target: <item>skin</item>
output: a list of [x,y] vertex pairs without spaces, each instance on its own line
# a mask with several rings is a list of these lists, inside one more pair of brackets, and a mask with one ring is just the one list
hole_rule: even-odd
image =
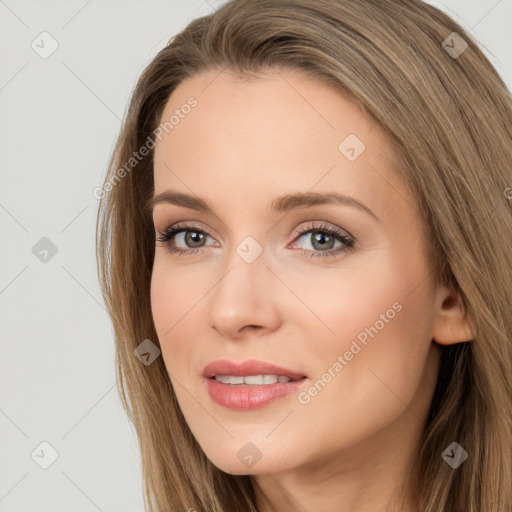
[[[411,480],[422,429],[431,403],[439,367],[440,345],[471,340],[468,321],[454,295],[446,286],[436,286],[426,250],[429,242],[424,236],[424,222],[414,207],[415,200],[394,169],[396,159],[390,139],[346,98],[325,83],[296,71],[280,70],[241,80],[228,72],[199,74],[182,82],[170,96],[161,120],[166,120],[193,95],[199,104],[157,143],[154,156],[155,195],[170,189],[203,198],[214,211],[213,215],[170,204],[157,204],[152,212],[157,235],[180,221],[207,232],[200,252],[190,255],[172,254],[163,242],[157,242],[151,286],[152,311],[164,361],[185,419],[202,449],[215,466],[228,473],[255,475],[259,510],[346,512],[393,511],[418,512]],[[397,303],[402,307],[354,357],[307,404],[299,403],[297,393],[252,411],[231,411],[210,400],[202,373],[205,364],[223,358],[239,361],[253,358],[284,366],[309,377],[303,390],[316,383],[361,334]],[[340,204],[320,205],[273,214],[269,205],[276,196],[306,191],[345,193],[370,207],[379,220],[357,208]],[[333,252],[343,243],[313,245],[313,233],[297,235],[295,229],[312,225],[334,227],[357,238],[354,249],[331,258],[310,257],[302,251]],[[350,134],[355,134],[367,147],[355,161],[349,161],[337,146]],[[264,251],[253,263],[247,263],[235,250],[248,235],[254,238]],[[236,454],[249,441],[261,452],[261,459],[249,470]],[[187,250],[202,244],[185,241],[184,232],[170,243]]]

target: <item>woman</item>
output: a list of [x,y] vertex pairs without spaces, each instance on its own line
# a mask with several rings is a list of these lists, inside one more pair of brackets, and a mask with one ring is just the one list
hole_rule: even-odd
[[140,440],[148,511],[300,511],[509,512],[512,505],[512,237],[512,104],[509,90],[467,32],[445,14],[420,0],[231,0],[210,15],[194,20],[162,49],[139,78],[103,189],[98,220],[98,256],[100,279],[115,329],[120,394]]

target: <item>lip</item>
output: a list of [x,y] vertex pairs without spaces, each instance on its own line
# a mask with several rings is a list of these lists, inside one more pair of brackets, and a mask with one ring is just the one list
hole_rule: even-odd
[[262,361],[252,359],[241,362],[235,362],[227,360],[218,360],[211,363],[206,366],[203,371],[203,377],[210,378],[219,375],[243,376],[252,375],[261,375],[261,374],[286,376],[292,378],[298,378],[307,377],[305,375],[289,369]]
[[[219,360],[209,364],[204,368],[203,373],[208,394],[213,401],[226,408],[238,410],[249,410],[263,407],[277,400],[297,392],[309,379],[304,375],[292,370],[283,367],[257,360],[250,360],[239,363],[227,360]],[[279,383],[264,385],[236,385],[224,384],[216,380],[213,376],[218,375],[245,376],[261,374],[286,376],[297,380],[285,383]]]

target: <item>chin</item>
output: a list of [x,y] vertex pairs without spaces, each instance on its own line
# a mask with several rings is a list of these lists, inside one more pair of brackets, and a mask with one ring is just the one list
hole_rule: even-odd
[[[218,446],[215,448],[221,448],[219,452],[212,453],[206,451],[204,452],[212,464],[222,471],[229,474],[236,475],[255,475],[271,473],[276,473],[285,470],[290,469],[290,459],[284,460],[285,456],[284,452],[278,446],[274,445],[278,450],[278,454],[268,453],[265,457],[264,449],[260,450],[252,443],[235,443],[235,447],[227,446]],[[228,457],[229,452],[233,455]]]

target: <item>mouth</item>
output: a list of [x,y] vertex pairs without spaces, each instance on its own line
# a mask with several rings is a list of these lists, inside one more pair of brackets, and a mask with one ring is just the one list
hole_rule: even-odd
[[259,375],[238,376],[222,375],[218,375],[205,379],[206,383],[206,390],[212,401],[225,408],[233,410],[244,411],[262,408],[280,399],[282,400],[297,393],[306,386],[309,379],[302,377],[290,379],[288,376],[281,376],[281,383],[278,375],[259,374]]
[[296,382],[304,379],[307,377],[295,377],[295,378],[284,375],[268,374],[261,374],[257,375],[247,375],[243,376],[237,375],[216,375],[209,378],[213,379],[221,383],[236,386],[262,386],[280,383]]
[[301,372],[259,360],[251,359],[242,362],[238,362],[227,360],[220,360],[214,361],[206,366],[203,370],[203,376],[209,379],[214,378],[220,382],[228,384],[237,385],[243,384],[248,385],[267,385],[282,382],[290,382],[308,377]]
[[227,360],[220,360],[211,363],[204,368],[203,373],[206,383],[206,390],[212,400],[225,408],[236,410],[247,410],[260,408],[270,404],[279,399],[284,399],[296,393],[305,386],[309,380],[307,376],[298,371],[288,369],[274,364],[256,360],[249,360],[242,362],[235,362]]

